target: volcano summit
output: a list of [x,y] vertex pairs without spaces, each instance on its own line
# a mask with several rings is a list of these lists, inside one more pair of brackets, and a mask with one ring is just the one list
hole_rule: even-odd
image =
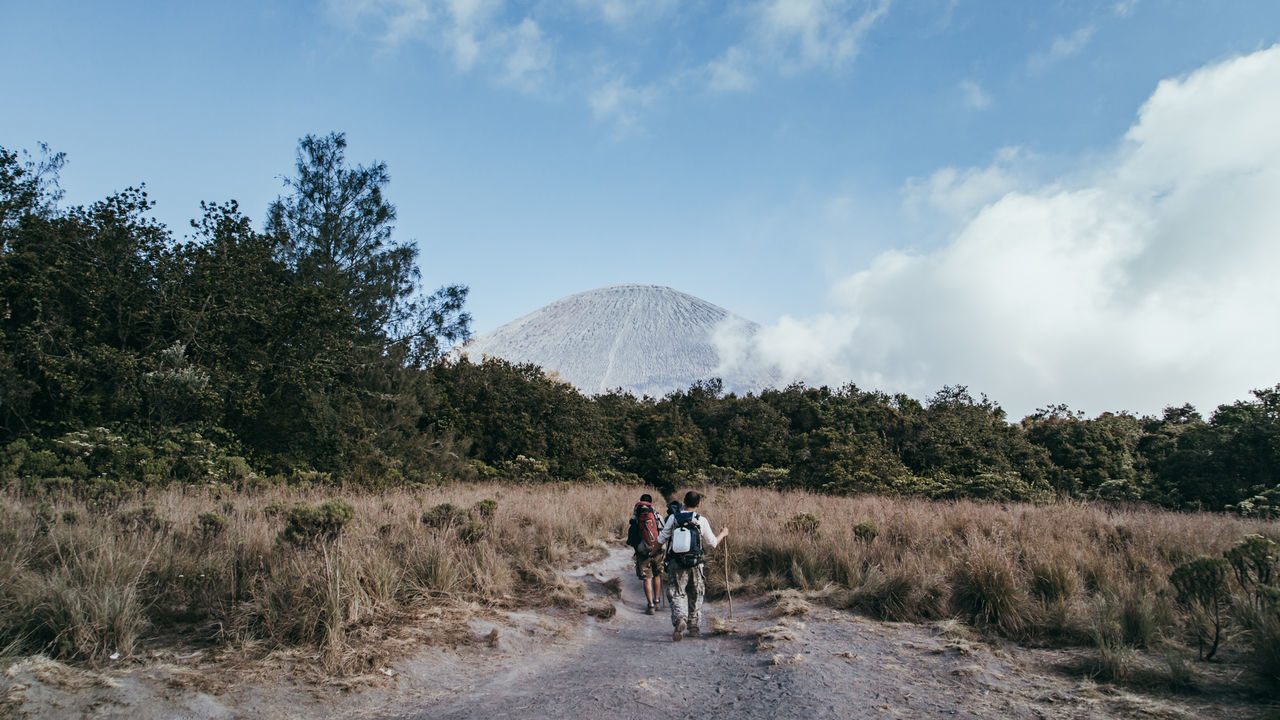
[[778,378],[769,372],[755,375],[725,374],[714,339],[729,334],[753,335],[760,326],[711,303],[666,287],[636,284],[605,287],[568,296],[469,341],[458,352],[477,362],[484,356],[494,356],[516,363],[533,363],[556,373],[583,393],[594,394],[619,389],[635,394],[659,397],[672,391],[686,389],[695,382],[720,377],[725,390],[739,393],[756,392],[778,384]]

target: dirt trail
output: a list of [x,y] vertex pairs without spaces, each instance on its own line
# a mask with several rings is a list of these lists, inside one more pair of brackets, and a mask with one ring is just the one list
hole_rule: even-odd
[[[509,717],[584,720],[697,716],[710,719],[951,717],[964,718],[1261,718],[1264,708],[1218,697],[1168,699],[1115,689],[1046,669],[1055,660],[1043,651],[1000,650],[984,644],[953,639],[932,627],[871,621],[841,612],[795,602],[799,615],[779,616],[771,605],[738,602],[732,620],[724,603],[708,603],[704,608],[704,637],[672,642],[669,612],[646,616],[641,585],[632,572],[629,549],[614,549],[601,561],[573,571],[600,604],[607,597],[618,610],[613,617],[600,621],[574,613],[525,612],[471,624],[474,644],[456,649],[432,648],[386,669],[376,685],[349,692],[287,683],[276,687],[250,682],[210,694],[176,681],[173,672],[150,667],[109,677],[60,683],[55,676],[74,672],[32,662],[11,667],[0,700],[0,715],[31,717],[207,718],[336,717],[480,720]],[[621,597],[608,598],[605,581],[621,579]],[[711,635],[712,617],[726,620],[728,632]]]
[[724,718],[1040,717],[1069,718],[1126,717],[1206,717],[1202,708],[1181,710],[1150,699],[1097,691],[1094,685],[1020,669],[986,646],[948,639],[928,626],[874,622],[817,607],[798,617],[772,617],[764,606],[738,604],[733,620],[727,618],[727,605],[705,605],[704,634],[715,616],[727,621],[733,632],[672,642],[669,612],[646,616],[641,586],[632,573],[629,550],[615,550],[603,561],[576,571],[592,591],[603,593],[603,580],[623,579],[617,615],[606,621],[586,620],[583,629],[564,642],[486,663],[441,696],[408,701],[377,715],[386,718],[477,720],[517,715],[532,718],[653,718],[662,716]]

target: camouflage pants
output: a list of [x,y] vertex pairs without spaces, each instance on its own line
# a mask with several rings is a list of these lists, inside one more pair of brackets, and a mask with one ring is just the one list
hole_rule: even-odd
[[668,579],[670,595],[670,605],[673,628],[684,620],[689,628],[700,627],[702,606],[705,592],[705,575],[704,566],[700,564],[692,568],[681,568],[671,567]]

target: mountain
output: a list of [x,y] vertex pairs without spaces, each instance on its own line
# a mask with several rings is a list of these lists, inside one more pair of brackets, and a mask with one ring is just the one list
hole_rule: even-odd
[[562,298],[494,330],[474,338],[458,351],[477,362],[484,356],[493,356],[520,363],[532,363],[554,372],[586,394],[597,394],[620,388],[639,396],[659,397],[675,390],[687,389],[693,382],[721,377],[725,390],[743,394],[779,384],[776,376],[768,373],[742,374],[725,372],[712,337],[716,333],[737,334],[740,339],[754,334],[759,326],[711,303],[667,287],[637,284],[603,287]]

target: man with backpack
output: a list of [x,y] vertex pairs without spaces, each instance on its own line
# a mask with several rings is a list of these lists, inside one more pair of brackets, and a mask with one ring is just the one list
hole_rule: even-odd
[[664,557],[664,548],[658,538],[664,519],[652,508],[652,495],[645,493],[635,505],[629,526],[627,543],[635,549],[634,559],[637,577],[642,580],[647,603],[646,614],[653,615],[661,597],[662,573]]
[[705,575],[703,551],[705,547],[715,548],[729,533],[727,526],[716,536],[709,522],[696,511],[703,496],[695,491],[688,491],[684,499],[684,509],[669,516],[658,538],[659,543],[670,542],[667,553],[669,596],[674,629],[672,637],[673,641],[680,641],[687,628],[691,638],[700,636],[701,609],[705,592]]

